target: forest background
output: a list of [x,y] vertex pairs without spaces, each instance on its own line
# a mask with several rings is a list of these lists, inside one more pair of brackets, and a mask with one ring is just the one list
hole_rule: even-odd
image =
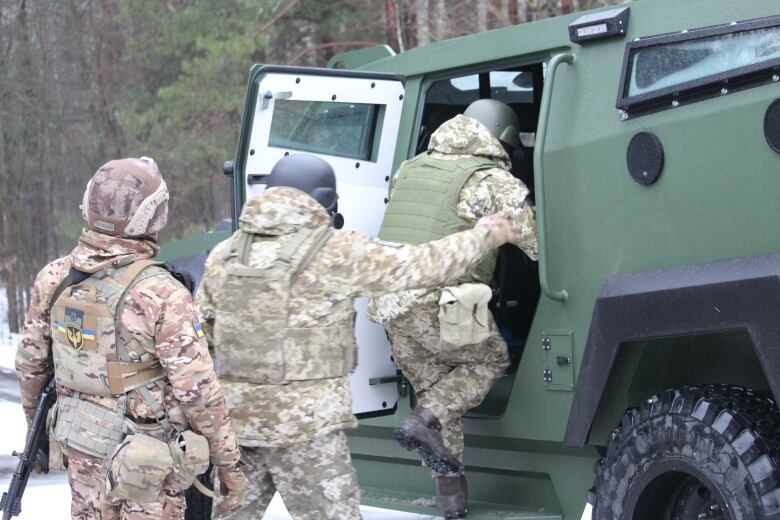
[[254,63],[324,66],[336,52],[387,43],[398,53],[425,43],[608,4],[616,0],[0,0],[0,283],[7,296],[6,318],[11,332],[20,330],[35,274],[50,260],[66,253],[75,243],[83,224],[78,208],[87,180],[101,164],[113,158],[147,155],[155,158],[172,192],[169,221],[160,242],[205,231],[229,214],[228,186],[220,165],[234,155],[249,68]]

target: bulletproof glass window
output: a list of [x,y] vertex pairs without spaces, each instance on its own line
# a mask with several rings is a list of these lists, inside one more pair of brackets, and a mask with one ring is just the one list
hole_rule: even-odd
[[276,100],[270,129],[269,146],[371,161],[374,148],[374,138],[380,111],[380,105],[318,101]]
[[763,19],[642,39],[628,44],[624,61],[624,69],[617,106],[629,112],[653,111],[726,94],[733,91],[749,88],[770,82],[775,74],[780,63],[780,17]]

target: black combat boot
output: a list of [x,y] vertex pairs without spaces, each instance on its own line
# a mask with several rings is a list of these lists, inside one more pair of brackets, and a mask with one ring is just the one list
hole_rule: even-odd
[[403,421],[400,427],[394,430],[394,437],[401,446],[408,450],[416,450],[426,465],[440,475],[455,474],[461,470],[461,464],[449,451],[445,446],[440,432],[442,427],[438,419],[428,410],[421,406],[417,406]]
[[445,520],[464,518],[467,514],[467,508],[466,506],[468,494],[467,483],[465,476],[461,474],[453,476],[436,476],[436,483],[437,494],[436,501],[436,505]]

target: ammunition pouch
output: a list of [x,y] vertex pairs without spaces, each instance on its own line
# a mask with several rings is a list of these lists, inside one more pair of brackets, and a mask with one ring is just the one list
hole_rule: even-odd
[[209,467],[209,446],[206,438],[189,429],[178,434],[168,442],[171,456],[173,461],[172,470],[166,481],[166,486],[183,491],[190,487],[199,475],[204,473]]
[[476,283],[470,283],[457,286],[444,288],[439,300],[439,311],[440,337],[442,342],[455,346],[461,346],[482,343],[489,337],[490,333],[488,304],[492,296],[492,291],[488,285]]
[[59,396],[57,404],[57,415],[54,430],[54,437],[61,447],[75,450],[104,459],[111,455],[122,440],[129,421],[125,418],[126,398],[122,395],[117,401],[117,410],[112,410],[80,398],[79,392],[71,396]]
[[139,432],[127,436],[115,449],[108,464],[106,484],[106,491],[111,497],[144,503],[157,502],[166,478],[173,468],[173,461],[168,444],[152,436]]
[[[192,431],[188,430],[175,435],[167,443],[155,435],[137,431],[125,438],[116,448],[108,463],[107,480],[107,493],[115,498],[141,502],[158,502],[163,487],[176,490],[183,491],[190,487],[199,475],[206,471],[209,465],[209,449],[207,439]],[[158,428],[157,433],[164,433]]]
[[46,429],[48,440],[48,447],[49,471],[64,471],[67,467],[65,457],[61,447],[54,434],[54,429],[57,421],[58,409],[57,401],[49,411],[46,424]]

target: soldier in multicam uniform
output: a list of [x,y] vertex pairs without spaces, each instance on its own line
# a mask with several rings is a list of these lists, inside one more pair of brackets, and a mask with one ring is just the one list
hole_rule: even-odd
[[72,494],[71,517],[80,520],[121,520],[182,519],[185,505],[181,484],[166,476],[156,501],[143,503],[113,497],[107,489],[108,458],[126,433],[142,432],[161,437],[163,423],[177,433],[190,429],[207,438],[211,460],[230,492],[225,508],[235,507],[246,488],[246,479],[238,467],[240,452],[223,393],[218,382],[205,341],[200,337],[189,291],[166,270],[148,260],[158,254],[157,235],[167,221],[167,189],[154,161],[148,158],[109,161],[96,172],[86,188],[82,210],[87,223],[73,252],[48,264],[37,276],[16,359],[16,369],[21,391],[21,400],[29,423],[34,412],[37,397],[53,372],[57,383],[58,413],[53,433],[65,455]]
[[236,427],[250,482],[247,504],[227,519],[260,519],[275,491],[279,491],[293,517],[299,520],[359,520],[359,490],[343,430],[358,425],[352,413],[348,377],[356,362],[354,298],[439,284],[465,273],[492,249],[517,236],[504,214],[486,217],[470,230],[415,247],[379,242],[353,231],[332,229],[331,222],[337,199],[334,172],[324,160],[300,153],[281,159],[267,179],[268,189],[246,202],[239,220],[239,230],[210,253],[196,301],[206,335],[215,350],[215,360]]
[[[484,215],[507,210],[516,220],[520,235],[514,243],[533,259],[537,258],[534,209],[525,200],[529,193],[525,185],[510,174],[510,160],[506,150],[519,147],[518,120],[511,108],[495,100],[480,100],[470,105],[466,112],[442,124],[432,136],[427,151],[403,163],[393,179],[391,197],[379,235],[380,239],[415,244],[438,238],[454,231],[470,228]],[[426,464],[433,469],[437,487],[437,505],[446,519],[466,516],[467,486],[461,463],[464,446],[461,418],[467,410],[479,404],[508,365],[507,348],[490,313],[486,312],[490,336],[477,344],[455,345],[442,341],[439,335],[441,287],[433,284],[424,289],[385,295],[369,301],[369,319],[384,324],[390,340],[394,357],[416,392],[419,404],[393,434],[406,449],[417,449]],[[490,284],[496,257],[493,252],[458,282]]]

